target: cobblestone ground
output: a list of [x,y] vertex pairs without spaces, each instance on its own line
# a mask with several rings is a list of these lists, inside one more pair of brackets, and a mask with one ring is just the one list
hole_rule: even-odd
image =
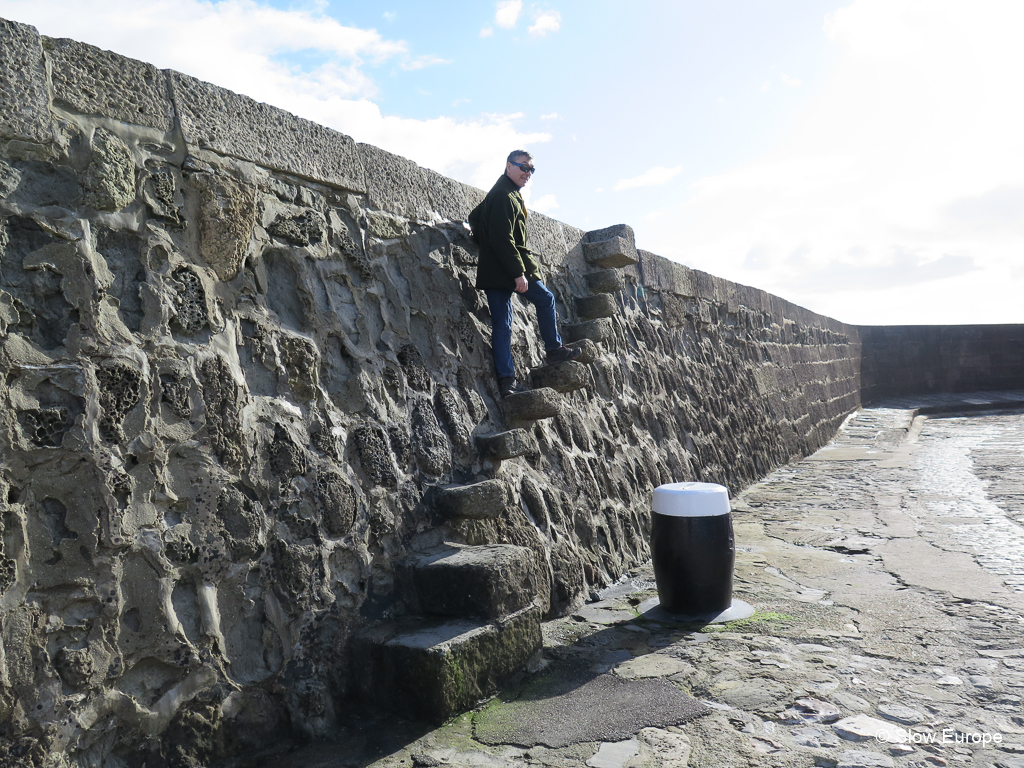
[[615,743],[588,742],[562,747],[487,746],[474,739],[474,713],[435,730],[361,720],[337,742],[268,756],[261,766],[528,766],[624,768],[767,766],[1024,767],[1024,411],[923,417],[905,400],[892,407],[865,409],[852,417],[832,444],[805,460],[778,470],[733,500],[738,555],[733,593],[758,608],[751,619],[701,628],[664,625],[643,618],[637,608],[655,595],[652,572],[644,569],[567,618],[545,625],[545,648],[536,667],[569,658],[623,678],[664,677],[710,706],[712,713],[678,727],[641,729],[632,739]]

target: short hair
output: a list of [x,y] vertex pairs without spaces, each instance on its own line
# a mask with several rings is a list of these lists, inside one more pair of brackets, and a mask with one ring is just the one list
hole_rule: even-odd
[[519,157],[525,157],[529,160],[533,159],[532,155],[528,151],[522,150],[515,150],[508,155],[507,162],[515,162],[515,159]]

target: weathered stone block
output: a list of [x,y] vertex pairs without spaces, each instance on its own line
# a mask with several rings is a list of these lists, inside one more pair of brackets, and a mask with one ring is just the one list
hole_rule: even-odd
[[619,237],[625,239],[631,244],[635,244],[635,237],[633,229],[628,224],[616,224],[597,230],[592,230],[585,233],[584,242],[589,243],[596,243],[604,241],[614,237]]
[[522,429],[513,429],[507,431],[495,433],[488,435],[477,435],[476,440],[478,451],[483,458],[501,460],[511,459],[520,456],[537,452],[538,448],[535,440],[532,435]]
[[612,296],[606,293],[599,293],[598,295],[586,297],[576,297],[575,304],[577,315],[584,320],[589,320],[614,316],[618,313],[618,304]]
[[479,700],[494,693],[508,678],[522,667],[541,644],[540,610],[530,607],[504,621],[482,625],[470,621],[390,623],[375,626],[358,635],[353,641],[353,665],[357,685],[364,698],[385,709],[406,717],[439,723],[474,706]]
[[779,385],[775,369],[768,366],[762,366],[753,370],[753,373],[757,389],[760,394],[765,395],[779,391]]
[[325,217],[318,211],[311,209],[307,209],[297,213],[279,213],[265,228],[271,236],[299,246],[307,246],[318,243],[326,238],[327,224]]
[[638,260],[635,249],[631,243],[620,237],[614,237],[608,240],[594,243],[584,242],[584,253],[588,262],[603,268],[617,268],[636,264]]
[[332,537],[339,538],[348,534],[356,517],[358,506],[356,493],[352,486],[342,474],[330,468],[322,468],[317,473],[315,487],[320,505],[320,511],[325,530]]
[[559,392],[566,393],[591,386],[592,377],[587,366],[575,361],[568,361],[536,369],[530,376],[535,387],[549,387]]
[[580,230],[568,224],[562,223],[562,231],[568,252],[580,247],[585,238],[586,234],[583,230]]
[[365,176],[355,143],[350,137],[277,108],[174,71],[167,72],[181,128],[187,143],[252,162],[261,166],[286,172],[360,193],[367,191]]
[[600,318],[576,324],[563,325],[562,336],[566,341],[573,342],[584,339],[588,339],[594,342],[600,342],[610,338],[613,332],[613,328],[610,318]]
[[49,100],[46,71],[40,38],[34,27],[14,22],[0,19],[0,136],[40,143],[50,142],[53,137],[53,120],[48,108]]
[[661,302],[662,318],[663,323],[671,328],[680,328],[685,327],[686,320],[689,315],[689,311],[686,300],[670,292],[662,292],[660,295]]
[[479,546],[447,546],[435,552],[411,556],[399,564],[398,570],[404,596],[412,611],[426,615],[497,620],[509,616],[532,604],[537,596],[537,577],[535,561],[529,548],[505,544],[492,544]]
[[580,355],[576,358],[576,362],[585,364],[594,362],[598,357],[599,353],[599,349],[595,343],[588,339],[584,339],[573,342],[565,345],[580,350]]
[[[469,185],[461,184],[461,186],[466,197],[468,209],[470,211],[483,201],[486,196],[486,191],[480,189]],[[468,210],[466,215],[468,218]]]
[[88,167],[83,174],[84,185],[88,191],[87,201],[90,206],[100,211],[114,212],[123,209],[135,198],[135,164],[129,149],[117,136],[101,128],[97,128],[93,137],[93,156]]
[[435,477],[446,475],[450,472],[452,459],[450,441],[438,421],[436,413],[430,401],[420,401],[413,405],[411,439],[412,452],[417,465],[425,474]]
[[224,173],[196,173],[189,176],[189,183],[195,189],[198,199],[198,219],[201,254],[222,281],[231,281],[240,270],[246,254],[256,220],[256,193],[253,187],[238,181]]
[[173,110],[168,91],[165,73],[150,64],[69,39],[43,38],[43,46],[51,68],[54,103],[83,114],[111,117],[127,123],[146,126],[165,132],[172,130],[174,123]]
[[623,281],[621,273],[613,269],[608,269],[586,274],[584,277],[590,291],[595,294],[608,294],[618,292],[623,289]]
[[[725,285],[720,279],[708,273],[698,270],[694,270],[693,274],[695,285],[695,295],[699,298],[717,302],[725,301]],[[785,314],[784,310],[780,309],[780,314]]]
[[567,250],[561,227],[558,222],[542,214],[530,213],[527,222],[529,243],[532,251],[538,256],[542,263],[549,265],[558,265],[563,263]]
[[147,174],[143,179],[141,187],[141,197],[156,216],[168,219],[176,223],[181,221],[179,210],[184,202],[181,192],[183,181],[180,171],[176,168],[165,166]]
[[423,168],[422,172],[431,209],[439,214],[442,218],[457,222],[465,221],[472,208],[469,204],[465,185],[432,170]]
[[370,211],[366,215],[368,225],[367,232],[374,237],[384,240],[400,239],[408,236],[410,232],[408,221],[402,218],[386,213],[381,213]]
[[447,518],[462,518],[485,519],[498,517],[506,508],[509,502],[507,486],[499,479],[491,479],[482,482],[465,485],[443,486],[435,488],[436,507]]
[[423,171],[414,162],[368,144],[357,144],[358,151],[363,165],[370,202],[376,208],[411,218],[427,219],[432,208]]
[[561,398],[555,390],[548,388],[540,388],[529,391],[517,393],[505,398],[503,404],[510,419],[515,422],[526,422],[553,417],[558,414]]
[[695,295],[695,283],[692,269],[649,252],[638,249],[637,252],[643,272],[643,283],[650,290],[660,290],[674,293],[682,296],[691,297]]

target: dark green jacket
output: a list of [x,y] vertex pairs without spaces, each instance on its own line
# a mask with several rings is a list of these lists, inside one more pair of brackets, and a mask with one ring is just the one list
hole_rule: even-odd
[[518,187],[504,173],[488,193],[483,204],[479,237],[480,251],[476,285],[478,289],[495,289],[514,290],[516,277],[524,275],[529,279],[540,279],[539,267],[536,258],[527,245],[527,211]]

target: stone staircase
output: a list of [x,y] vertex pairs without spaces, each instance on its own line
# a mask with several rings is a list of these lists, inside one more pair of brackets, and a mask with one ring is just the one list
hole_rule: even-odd
[[[541,645],[539,581],[534,553],[529,548],[507,544],[468,545],[449,543],[411,554],[396,565],[396,593],[406,606],[407,616],[374,624],[357,635],[353,643],[355,683],[363,699],[383,709],[411,719],[440,723],[469,709],[498,690],[512,675],[524,668],[529,658]],[[451,523],[466,519],[484,520],[498,517],[519,501],[500,477],[474,483],[435,487],[429,500],[440,516]],[[479,455],[495,463],[538,450],[533,436],[523,428],[477,437]]]
[[[509,544],[468,545],[449,543],[407,556],[396,568],[396,589],[409,615],[371,625],[356,636],[352,645],[356,686],[365,700],[404,717],[440,723],[471,708],[495,692],[525,665],[541,644],[540,580],[534,555],[528,548]],[[509,429],[475,436],[476,449],[496,474],[501,462],[539,452],[530,425],[539,420],[558,416],[562,394],[593,386],[588,363],[597,359],[598,343],[610,337],[618,307],[612,295],[624,286],[618,268],[638,262],[629,227],[620,226],[589,234],[583,244],[585,260],[597,269],[584,277],[592,295],[574,299],[579,323],[562,325],[565,342],[582,350],[579,359],[538,367],[531,373],[532,390],[515,394],[501,401],[502,414]],[[446,521],[494,519],[518,502],[502,479],[498,477],[469,484],[434,487],[431,502]]]
[[451,544],[409,556],[398,568],[398,587],[414,616],[377,624],[358,634],[352,647],[356,682],[364,698],[384,709],[408,718],[439,723],[468,709],[495,692],[512,675],[521,669],[541,644],[541,610],[536,604],[537,576],[532,552],[523,547],[504,544],[465,546]]
[[581,322],[564,327],[563,334],[569,342],[588,340],[596,344],[611,338],[613,330],[611,318],[618,313],[618,305],[612,294],[620,292],[623,288],[623,278],[618,269],[638,263],[639,258],[634,245],[632,230],[623,224],[603,230],[587,233],[583,245],[584,259],[596,269],[583,276],[592,295],[575,298],[575,310]]

